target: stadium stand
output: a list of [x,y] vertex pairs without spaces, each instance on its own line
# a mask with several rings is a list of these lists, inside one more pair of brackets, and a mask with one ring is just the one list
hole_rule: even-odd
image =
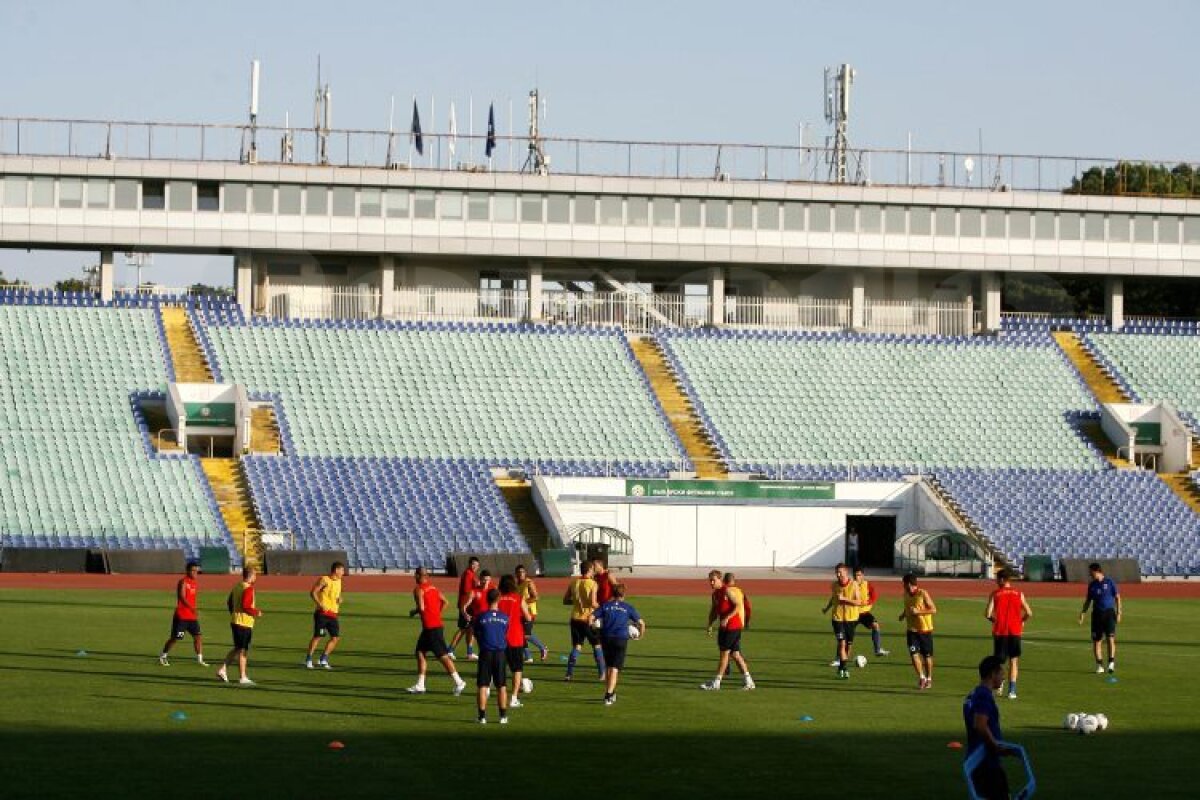
[[1122,333],[1092,333],[1085,337],[1085,342],[1092,354],[1105,366],[1131,397],[1140,402],[1167,402],[1175,406],[1195,431],[1200,429],[1197,425],[1197,416],[1200,412],[1200,337],[1195,322],[1174,321],[1164,322],[1132,326]]
[[141,297],[105,305],[87,294],[8,291],[0,293],[0,531],[13,546],[58,546],[124,548],[181,548],[195,556],[202,545],[233,546],[218,518],[215,502],[199,472],[196,458],[155,454],[136,406],[146,391],[160,390],[170,378],[155,301]]

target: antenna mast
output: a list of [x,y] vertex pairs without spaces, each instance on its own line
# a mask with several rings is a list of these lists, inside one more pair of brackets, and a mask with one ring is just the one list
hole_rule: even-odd
[[850,111],[850,90],[856,76],[856,71],[848,64],[843,64],[837,67],[826,68],[824,72],[825,96],[825,114],[826,122],[834,127],[832,151],[830,158],[830,179],[837,183],[847,183],[849,147],[848,126]]
[[520,172],[541,175],[548,175],[550,162],[544,152],[542,140],[540,134],[539,119],[541,112],[541,103],[538,88],[530,91],[528,100],[529,118],[529,130],[528,155]]
[[260,67],[259,59],[253,59],[251,66],[251,92],[249,113],[250,127],[250,141],[247,162],[251,164],[257,163],[258,158],[257,143],[257,126],[259,107]]
[[322,87],[320,55],[318,57],[317,81],[314,102],[314,131],[316,135],[317,147],[317,159],[319,164],[328,164],[328,139],[332,124],[332,96],[330,87],[327,82]]

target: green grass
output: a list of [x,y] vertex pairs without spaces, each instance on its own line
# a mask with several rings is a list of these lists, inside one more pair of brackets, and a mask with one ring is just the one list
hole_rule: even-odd
[[[472,697],[452,698],[446,676],[431,671],[430,694],[412,698],[402,691],[414,678],[411,648],[417,632],[407,595],[355,595],[349,580],[342,647],[333,672],[307,672],[298,666],[311,627],[308,601],[301,595],[264,592],[251,664],[254,689],[223,685],[189,659],[190,642],[177,646],[170,669],[154,659],[169,625],[171,598],[152,592],[0,591],[4,630],[0,643],[0,781],[4,797],[156,797],[178,792],[196,796],[244,797],[455,796],[482,790],[494,796],[689,796],[709,790],[739,796],[963,797],[959,753],[946,745],[962,739],[961,700],[976,683],[975,664],[991,649],[980,600],[939,599],[938,666],[934,690],[917,693],[891,600],[882,607],[889,658],[874,659],[847,682],[837,682],[828,666],[833,642],[818,598],[756,598],[756,626],[744,640],[759,690],[742,693],[735,678],[717,695],[697,690],[715,667],[715,647],[703,634],[706,598],[632,598],[649,621],[647,639],[633,643],[617,706],[606,709],[586,658],[574,684],[561,683],[566,632],[563,606],[545,604],[538,631],[553,649],[551,660],[530,670],[536,689],[506,728],[475,726]],[[1005,735],[1029,747],[1043,797],[1064,797],[1088,788],[1110,798],[1189,796],[1200,730],[1200,697],[1192,683],[1200,652],[1195,636],[1196,601],[1130,601],[1121,634],[1120,681],[1114,685],[1093,674],[1086,629],[1074,624],[1079,600],[1034,600],[1036,619],[1027,634],[1020,701],[1000,701]],[[202,598],[208,660],[217,661],[230,642],[221,598],[211,591]],[[1065,712],[1106,712],[1113,725],[1092,738],[1069,734],[1059,727]],[[346,743],[341,753],[326,748],[335,739]]]

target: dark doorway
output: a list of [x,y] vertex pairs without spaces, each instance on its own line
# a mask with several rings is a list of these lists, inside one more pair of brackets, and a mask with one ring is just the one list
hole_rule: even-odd
[[[881,515],[846,515],[846,563],[852,566],[859,566],[869,569],[885,569],[890,570],[894,568],[894,548],[896,536],[896,517]],[[855,534],[857,538],[857,553],[852,549]]]

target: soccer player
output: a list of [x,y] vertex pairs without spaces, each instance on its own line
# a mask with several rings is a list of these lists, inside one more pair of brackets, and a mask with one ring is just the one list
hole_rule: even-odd
[[429,570],[419,566],[414,575],[416,585],[413,592],[416,613],[421,617],[422,630],[417,641],[414,653],[418,669],[417,683],[406,690],[413,695],[426,693],[427,653],[431,653],[440,662],[453,683],[453,694],[458,697],[467,685],[457,672],[444,638],[444,627],[442,619],[442,611],[447,604],[445,597],[431,582]]
[[1008,660],[1008,699],[1017,700],[1017,685],[1024,623],[1032,616],[1032,612],[1022,592],[1012,587],[1012,572],[1003,568],[996,576],[998,588],[991,593],[985,613],[986,618],[992,622],[994,656]]
[[[467,601],[459,609],[461,615],[465,616],[469,624],[473,622],[474,618],[488,609],[487,595],[491,588],[491,573],[487,570],[482,570],[478,575],[477,584],[470,594]],[[475,654],[468,654],[468,660],[476,660]]]
[[456,607],[459,611],[456,631],[449,645],[449,654],[451,659],[455,659],[455,650],[461,638],[466,637],[468,661],[472,659],[474,653],[472,644],[473,640],[473,633],[468,617],[462,609],[464,605],[471,597],[478,585],[477,572],[481,561],[476,556],[470,556],[467,568],[460,577]]
[[823,615],[833,609],[832,626],[838,648],[837,678],[848,679],[850,654],[861,607],[867,602],[858,584],[850,580],[848,566],[842,562],[835,567],[835,580],[831,585],[831,596],[822,610]]
[[263,614],[255,605],[255,585],[257,578],[257,572],[253,567],[247,566],[242,569],[242,579],[231,591],[227,599],[227,607],[230,613],[233,647],[226,655],[217,671],[218,680],[229,682],[227,667],[236,662],[239,670],[239,685],[253,685],[247,674],[248,651],[250,647],[255,620]]
[[162,648],[159,658],[160,665],[169,666],[168,654],[177,641],[182,640],[187,633],[191,635],[198,665],[208,667],[202,655],[202,638],[197,609],[199,562],[189,561],[186,566],[185,576],[177,582],[176,593],[176,605],[172,622],[171,633]]
[[503,725],[508,723],[507,713],[508,707],[505,669],[509,624],[509,618],[497,609],[500,593],[495,589],[490,589],[484,597],[488,608],[472,619],[475,637],[480,649],[477,676],[478,724],[487,724],[486,711],[488,697],[492,688],[498,689],[499,722]]
[[1104,670],[1102,659],[1102,640],[1107,643],[1108,655],[1107,672],[1115,673],[1116,642],[1116,628],[1122,617],[1122,600],[1115,582],[1105,576],[1099,563],[1091,563],[1088,567],[1091,579],[1088,586],[1084,604],[1079,616],[1080,625],[1090,606],[1092,610],[1091,625],[1091,635],[1097,674],[1103,674]]
[[594,573],[593,577],[597,586],[597,604],[602,605],[613,598],[613,589],[616,583],[616,579],[608,570],[602,559],[594,559]]
[[920,587],[917,576],[909,572],[902,579],[904,590],[904,609],[898,619],[907,622],[906,640],[913,666],[918,676],[918,688],[922,690],[931,688],[934,668],[933,626],[933,616],[938,612],[932,598],[926,590]]
[[874,585],[869,583],[866,579],[864,569],[857,566],[854,571],[855,577],[855,582],[859,584],[861,593],[866,597],[866,604],[861,607],[858,624],[870,630],[875,657],[889,656],[890,652],[881,647],[881,627],[872,610],[878,599],[878,594]]
[[616,691],[620,672],[624,667],[631,625],[636,625],[640,636],[644,635],[646,628],[645,622],[634,607],[625,601],[625,586],[617,582],[612,588],[613,597],[594,612],[594,620],[599,623],[604,661],[606,666],[604,704],[611,707],[616,701]]
[[708,576],[712,593],[706,634],[712,636],[714,623],[719,623],[717,638],[719,654],[718,669],[713,679],[700,685],[702,689],[708,691],[720,690],[723,676],[727,673],[731,658],[743,675],[743,688],[750,691],[756,688],[740,646],[742,633],[748,622],[748,609],[744,593],[736,584],[736,577],[732,572],[723,574],[713,569]]
[[524,632],[526,640],[526,645],[524,651],[524,662],[529,663],[533,661],[529,654],[528,644],[532,644],[539,648],[541,661],[546,661],[550,649],[533,633],[538,611],[537,604],[539,594],[534,581],[530,578],[524,565],[517,565],[515,572],[518,592],[527,606],[530,616],[529,620],[524,623]]
[[1016,752],[1001,744],[1000,713],[993,694],[1003,687],[1005,672],[1003,658],[995,655],[983,658],[978,667],[980,683],[964,700],[963,713],[967,739],[966,758],[982,747],[987,748],[987,755],[971,777],[977,795],[986,800],[1009,800],[1009,790],[1007,777],[999,761],[1000,757]]
[[580,575],[572,579],[568,585],[563,598],[563,604],[572,606],[569,624],[572,648],[568,658],[566,674],[564,680],[571,681],[579,655],[585,642],[591,645],[600,680],[605,678],[605,663],[599,636],[590,623],[593,612],[598,607],[597,596],[597,585],[593,577],[595,566],[593,561],[583,561],[580,565]]
[[336,648],[340,641],[340,630],[339,613],[342,600],[342,579],[345,573],[345,565],[339,561],[331,565],[329,574],[320,578],[311,589],[310,596],[315,605],[313,620],[313,635],[309,643],[305,663],[306,668],[313,669],[313,655],[318,644],[324,636],[328,635],[329,639],[319,660],[319,666],[325,669],[333,669],[327,658]]
[[500,578],[497,610],[508,618],[509,625],[505,655],[507,667],[512,676],[513,687],[509,697],[508,708],[518,708],[523,705],[519,698],[522,685],[525,647],[525,626],[531,619],[528,608],[518,591],[516,578],[512,575],[505,575]]

